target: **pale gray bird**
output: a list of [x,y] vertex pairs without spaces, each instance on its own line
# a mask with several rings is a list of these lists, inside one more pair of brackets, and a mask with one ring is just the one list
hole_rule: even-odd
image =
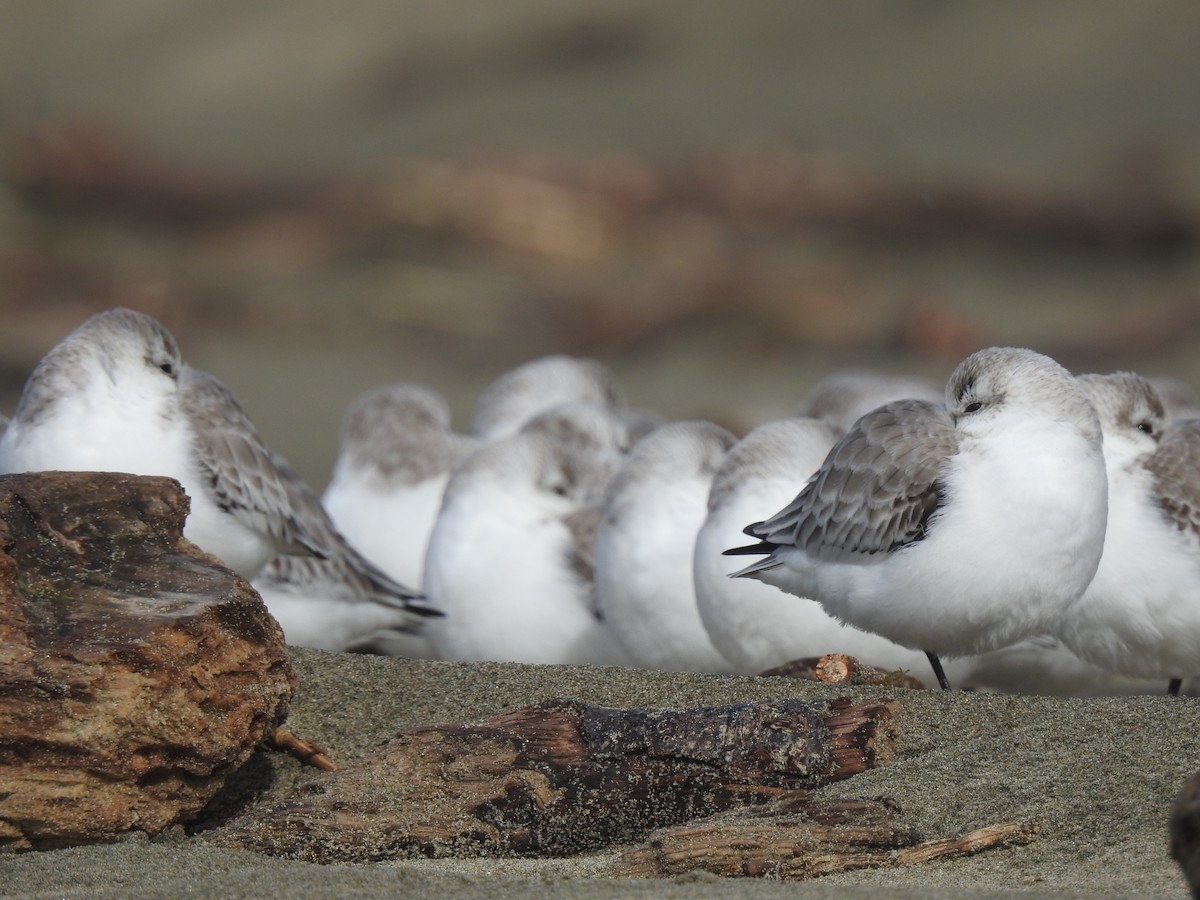
[[734,438],[730,432],[709,422],[685,421],[660,426],[633,446],[607,490],[595,545],[597,602],[604,619],[636,665],[661,670],[712,672],[731,671],[731,666],[714,647],[700,618],[692,575],[692,539],[704,522],[712,477]]
[[450,411],[444,399],[433,390],[412,383],[397,383],[373,388],[358,396],[348,408],[342,423],[339,453],[322,503],[339,530],[359,552],[399,583],[421,584],[426,549],[450,473],[480,442],[452,431]]
[[1129,372],[1079,377],[1099,414],[1107,469],[1109,499],[1106,542],[1098,570],[1086,591],[1061,614],[1052,632],[1079,656],[1106,670],[1137,677],[1170,680],[1172,693],[1177,693],[1181,679],[1200,674],[1200,472],[1200,420],[1192,419],[1170,424],[1157,391],[1146,379]]
[[815,599],[838,619],[928,654],[942,687],[947,687],[937,656],[977,654],[1046,632],[1087,587],[1098,567],[1104,542],[1108,492],[1098,415],[1081,386],[1070,373],[1046,356],[1025,349],[993,348],[972,354],[957,367],[947,386],[944,405],[917,400],[898,400],[863,416],[837,444],[797,498],[778,514],[745,530],[761,542],[732,552],[765,555],[737,574],[776,584],[791,593]]
[[173,335],[149,315],[119,308],[94,315],[48,352],[28,379],[14,418],[0,442],[0,470],[7,472],[52,470],[115,471],[174,477],[182,484],[192,503],[183,534],[247,579],[257,576],[272,557],[280,553],[312,555],[352,569],[371,584],[399,622],[415,630],[426,616],[439,615],[413,591],[391,581],[351,548],[333,526],[315,494],[283,459],[268,449],[231,392],[214,377],[183,364]]
[[722,552],[740,539],[746,522],[764,518],[793,499],[825,459],[840,434],[831,423],[809,417],[792,417],[764,423],[751,431],[725,454],[713,479],[705,519],[695,541],[693,565],[698,612],[715,646],[742,674],[756,674],[797,659],[838,652],[849,654],[880,668],[922,671],[928,666],[923,653],[899,646],[881,636],[842,624],[815,601],[796,597],[765,581],[730,577],[739,565]]
[[585,403],[600,407],[620,417],[626,412],[626,402],[623,390],[609,369],[595,360],[558,355],[532,360],[500,376],[485,389],[478,400],[470,431],[472,435],[484,440],[494,440],[514,434],[533,417],[553,407],[569,403]]
[[847,369],[834,372],[820,380],[810,391],[797,410],[797,415],[819,419],[829,423],[842,434],[849,430],[861,416],[887,403],[902,399],[919,399],[940,404],[943,391],[929,379],[908,375],[891,375],[867,370]]
[[527,431],[485,444],[465,459],[451,476],[429,544],[425,567],[424,591],[448,616],[430,627],[430,638],[438,655],[445,659],[512,661],[534,663],[614,663],[627,661],[615,640],[595,613],[586,517],[608,478],[607,468],[596,466],[596,456],[584,443],[559,441],[546,432]]

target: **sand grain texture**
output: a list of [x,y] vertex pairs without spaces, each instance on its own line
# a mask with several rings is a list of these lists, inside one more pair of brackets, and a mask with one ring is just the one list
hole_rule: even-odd
[[[852,871],[798,884],[692,875],[666,880],[611,879],[617,851],[551,860],[419,860],[380,864],[322,866],[203,846],[194,838],[171,838],[0,858],[0,880],[9,896],[260,896],[265,889],[274,893],[335,891],[342,896],[383,896],[402,891],[462,897],[521,895],[536,898],[785,896],[873,897],[885,888],[894,897],[1092,896],[1149,895],[1186,898],[1186,884],[1167,850],[1166,821],[1177,790],[1200,764],[1195,722],[1200,708],[1195,700],[1142,697],[1079,700],[824,686],[781,679],[663,674],[616,668],[584,668],[407,661],[293,650],[293,663],[300,680],[288,723],[298,735],[324,744],[342,764],[364,754],[402,728],[440,722],[474,722],[558,695],[609,706],[674,708],[750,701],[849,695],[858,702],[888,696],[899,700],[903,741],[893,764],[820,789],[823,797],[890,797],[901,807],[905,821],[931,837],[960,834],[998,822],[1036,822],[1041,831],[1029,845],[900,869]],[[280,799],[315,774],[293,759],[269,753],[256,756],[246,785],[258,803]]]

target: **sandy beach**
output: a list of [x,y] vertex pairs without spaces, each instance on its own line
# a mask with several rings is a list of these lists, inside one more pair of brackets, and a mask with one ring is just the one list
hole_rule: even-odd
[[[904,820],[934,839],[1001,822],[1036,822],[1041,830],[1030,845],[904,868],[857,871],[800,883],[718,878],[703,873],[669,880],[617,880],[607,875],[620,850],[565,859],[400,860],[388,863],[323,866],[204,846],[202,836],[171,834],[110,845],[0,857],[0,883],[5,897],[259,897],[265,894],[358,897],[406,894],[460,898],[521,895],[533,898],[660,897],[878,896],[884,888],[894,897],[1188,896],[1183,879],[1167,852],[1166,819],[1172,799],[1184,780],[1200,765],[1195,726],[1198,700],[1161,697],[1064,699],[973,693],[838,688],[774,678],[681,675],[624,669],[423,662],[296,649],[293,656],[300,683],[288,722],[297,734],[326,745],[338,762],[347,763],[407,726],[478,720],[550,697],[571,697],[616,707],[673,708],[789,697],[895,697],[902,708],[900,753],[894,764],[821,789],[829,797],[890,797],[900,804]],[[245,770],[265,802],[285,796],[315,771],[277,753],[260,751]]]
[[[8,415],[39,356],[91,313],[120,304],[148,311],[173,328],[189,361],[230,384],[267,440],[320,489],[335,459],[340,415],[358,392],[394,380],[418,381],[444,392],[463,426],[481,389],[504,369],[546,352],[591,355],[613,366],[634,403],[676,418],[708,418],[741,429],[789,412],[814,381],[838,367],[871,367],[943,378],[968,350],[994,343],[1038,347],[1078,372],[1126,368],[1199,385],[1200,123],[1188,85],[1200,78],[1200,7],[1190,4],[819,4],[519,0],[505,4],[362,1],[352,16],[311,0],[236,4],[123,2],[7,4],[0,11],[0,411]],[[1167,848],[1166,815],[1179,786],[1200,766],[1200,699],[1153,697],[1078,699],[824,687],[781,679],[674,675],[633,670],[423,662],[296,649],[291,728],[348,763],[408,726],[474,721],[555,696],[625,707],[670,708],[802,696],[896,697],[902,708],[900,755],[893,764],[823,789],[830,796],[891,797],[930,840],[1001,822],[1036,822],[1041,831],[1029,845],[903,869],[858,871],[795,884],[696,875],[661,881],[616,880],[608,875],[619,850],[562,860],[418,860],[325,866],[213,848],[180,830],[151,840],[0,857],[0,897],[572,897],[996,897],[1188,896]],[[591,257],[543,253],[389,213],[395,178],[415,162],[471,163],[482,173],[524,171],[543,155],[591,173],[589,159],[625,161],[665,198],[617,222]],[[847,215],[845,220],[774,219],[774,146],[810,167],[818,184],[856,176],[899,193],[924,186],[989,202],[966,225],[925,232]],[[1185,237],[1150,246],[1053,234],[1062,209],[1088,222],[1095,193],[1119,199],[1135,225],[1145,209],[1179,213]],[[290,202],[260,202],[197,226],[171,198],[198,179],[246,202],[263,188],[314,184]],[[287,756],[260,751],[240,777],[266,804],[316,774]],[[730,182],[773,186],[746,207],[703,203],[713,162],[731,158]],[[86,178],[89,160],[135,175],[114,198]],[[374,191],[353,217],[329,212],[325,196],[355,195],[363,179]],[[578,175],[567,198],[589,200],[588,180]],[[558,180],[533,178],[535,197]]]

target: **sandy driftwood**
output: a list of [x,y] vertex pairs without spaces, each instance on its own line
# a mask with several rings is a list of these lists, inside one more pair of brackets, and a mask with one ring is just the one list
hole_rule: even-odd
[[854,869],[910,865],[938,858],[968,855],[993,847],[1028,843],[1037,829],[1031,824],[1008,823],[979,829],[958,837],[926,841],[917,829],[903,824],[898,806],[886,799],[827,800],[803,790],[780,796],[765,805],[734,810],[680,826],[658,830],[644,843],[623,853],[614,873],[625,877],[669,876],[699,869],[720,875],[801,879]]
[[0,476],[0,846],[24,850],[110,840],[132,830],[153,833],[194,816],[285,713],[295,683],[279,629],[249,585],[181,537],[188,501],[176,481],[92,472]]
[[651,830],[747,803],[761,803],[784,792],[842,779],[890,760],[896,747],[895,706],[890,700],[854,706],[847,701],[812,702],[786,701],[660,712],[609,709],[570,700],[554,700],[475,724],[407,729],[374,754],[300,787],[293,796],[269,808],[254,811],[204,836],[214,844],[321,862],[377,860],[405,856],[565,855],[643,839]]
[[1173,804],[1168,821],[1171,854],[1181,868],[1188,882],[1193,897],[1200,898],[1200,771],[1190,777],[1181,788]]
[[791,661],[759,673],[763,677],[783,677],[815,681],[833,685],[860,685],[925,689],[925,684],[904,670],[884,670],[869,665],[851,656],[841,653],[833,653],[818,657],[807,657]]

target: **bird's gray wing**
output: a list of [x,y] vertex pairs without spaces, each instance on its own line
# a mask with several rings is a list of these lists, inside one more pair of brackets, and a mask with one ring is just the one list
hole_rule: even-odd
[[371,603],[396,610],[402,614],[393,630],[409,633],[419,632],[423,619],[432,616],[443,616],[442,612],[429,605],[422,595],[394,581],[358,555],[339,554],[328,559],[309,556],[279,555],[273,558],[258,580],[281,590],[313,594],[326,594],[332,602]]
[[945,409],[922,400],[899,400],[865,414],[836,445],[793,502],[770,519],[746,528],[746,533],[761,539],[760,549],[740,548],[744,553],[768,553],[780,546],[796,546],[824,559],[848,559],[857,556],[892,552],[922,539],[930,519],[942,502],[941,476],[946,459],[958,451],[960,437]]
[[588,608],[598,621],[603,619],[595,587],[595,540],[604,511],[603,504],[589,504],[567,515],[564,522],[572,538],[568,561],[571,571],[588,590]]
[[1146,463],[1146,467],[1153,477],[1155,497],[1160,508],[1168,521],[1181,530],[1200,537],[1200,419],[1187,419],[1169,427],[1160,440],[1158,448]]
[[[338,532],[316,494],[290,465],[265,445],[233,394],[216,378],[185,366],[180,378],[182,402],[194,426],[194,450],[196,462],[217,504],[250,528],[273,537],[283,557],[276,558],[276,569],[301,577],[319,575],[345,585],[363,598],[426,616],[443,614],[421,603],[422,594],[395,581],[359,554]],[[303,572],[288,568],[301,564],[282,562],[289,555],[310,555],[318,558],[320,572]]]
[[339,541],[318,497],[289,464],[266,446],[231,391],[215,378],[184,365],[180,378],[180,399],[193,425],[193,454],[198,468],[217,505],[253,530],[272,536],[281,552],[329,557]]

